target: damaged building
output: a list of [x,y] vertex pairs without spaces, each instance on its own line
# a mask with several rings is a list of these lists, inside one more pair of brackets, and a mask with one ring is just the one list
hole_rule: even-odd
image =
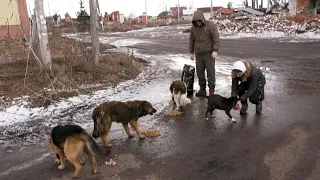
[[320,0],[289,0],[289,4],[288,6],[290,15],[294,16],[294,15],[303,13],[304,14],[320,14],[319,12],[320,10]]

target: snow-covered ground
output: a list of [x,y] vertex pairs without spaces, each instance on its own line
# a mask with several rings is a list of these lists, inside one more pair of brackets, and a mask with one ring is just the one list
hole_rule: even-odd
[[[166,38],[171,39],[169,38],[189,39],[189,33],[183,33],[184,30],[189,29],[192,25],[184,24],[186,25],[171,26],[167,26],[147,28],[125,32],[101,33],[100,39],[102,43],[111,43],[119,47],[124,46],[129,44],[146,43],[152,43],[144,40],[144,39],[153,38],[157,39],[158,38]],[[243,32],[238,32],[240,33],[234,32],[224,31],[220,33],[220,39],[241,39],[245,38],[268,39],[277,40],[281,42],[295,42],[316,41],[320,41],[320,31],[302,33],[300,34],[293,33],[289,34],[279,31],[262,31],[261,33]],[[80,39],[78,34],[67,34],[66,36],[84,41],[90,41],[90,36],[87,34],[83,34]],[[125,37],[128,41],[121,41]],[[103,38],[107,36],[109,38]],[[116,41],[120,39],[117,43]]]
[[[139,76],[135,79],[124,82],[114,87],[106,87],[105,89],[93,92],[87,95],[81,95],[69,98],[53,104],[46,108],[28,108],[28,97],[22,97],[17,99],[9,105],[0,108],[0,128],[1,132],[0,143],[1,145],[7,138],[19,136],[30,140],[24,140],[25,143],[32,143],[32,138],[38,138],[48,133],[45,131],[58,124],[72,123],[79,124],[88,129],[92,128],[92,124],[91,114],[94,107],[103,102],[113,100],[119,100],[124,101],[137,99],[150,101],[160,113],[169,105],[170,98],[169,87],[172,81],[180,78],[182,68],[184,64],[195,64],[184,54],[173,54],[151,55],[142,54],[135,49],[134,55],[150,62],[151,66],[145,68]],[[118,47],[117,52],[118,50],[127,51],[122,47],[131,46],[140,43],[153,43],[146,39],[138,38],[147,36],[153,38],[163,36],[170,38],[172,36],[184,38],[188,38],[188,33],[181,32],[189,26],[168,27],[150,28],[122,33],[117,34],[115,37],[107,37],[102,34],[100,38],[101,42],[106,43],[110,43]],[[231,85],[229,80],[225,80],[229,78],[231,65],[226,63],[216,62],[216,68],[217,76],[222,76],[225,78],[217,78],[217,91]],[[152,127],[157,120],[154,116],[148,116],[140,119],[139,122],[140,126],[144,129]],[[111,137],[124,137],[123,127],[118,124],[114,124],[111,130]],[[78,34],[68,34],[67,37],[79,39],[86,41],[91,39],[87,36],[81,36],[80,39]],[[197,79],[195,76],[195,90],[197,90]],[[220,94],[226,95],[230,92],[224,92]],[[222,57],[226,59],[230,57]]]
[[[261,33],[249,33],[251,32],[246,33],[242,32],[238,33],[228,32],[220,32],[220,39],[235,39],[248,38],[271,39],[277,39],[281,41],[289,42],[289,41],[293,42],[306,41],[320,41],[320,32],[309,32],[298,34],[287,34],[283,32],[279,31],[265,31]],[[163,37],[168,38],[172,37],[184,39],[189,39],[189,33],[183,33],[183,31],[191,27],[191,25],[181,25],[179,26],[166,26],[154,28],[148,28],[137,30],[130,31],[123,33],[106,33],[112,35],[116,35],[134,38],[144,37],[153,38]]]
[[253,33],[244,33],[228,34],[224,34],[221,36],[223,40],[224,39],[233,39],[250,38],[269,39],[279,39],[279,41],[290,42],[294,42],[313,41],[319,41],[320,39],[320,33],[310,32],[308,32],[300,34],[296,34],[288,35],[283,32],[273,31],[270,32],[266,32],[257,34]]
[[[112,100],[123,100],[140,99],[151,100],[156,106],[160,110],[164,108],[165,104],[167,105],[170,98],[166,88],[172,79],[168,78],[168,74],[177,73],[182,69],[184,63],[192,63],[186,55],[175,55],[165,54],[160,56],[158,55],[145,55],[135,52],[135,55],[151,62],[152,66],[143,71],[138,77],[137,79],[124,82],[115,87],[109,87],[100,91],[94,92],[90,95],[78,95],[80,96],[70,98],[52,105],[47,108],[27,108],[28,102],[28,97],[17,98],[10,106],[0,108],[0,126],[11,126],[17,123],[29,121],[36,119],[46,119],[46,121],[59,122],[56,118],[60,118],[63,114],[67,114],[66,110],[86,104],[88,106],[92,105],[93,106],[105,101]],[[189,34],[187,33],[182,33],[183,30],[189,28],[191,25],[183,25],[181,26],[168,26],[142,29],[131,31],[124,33],[109,33],[122,36],[110,37],[105,38],[103,33],[100,39],[102,43],[110,43],[120,48],[140,43],[152,43],[146,40],[138,38],[141,37],[152,37],[150,38],[176,36],[183,38],[187,38]],[[222,38],[288,38],[282,33],[276,33],[255,34],[245,33],[240,33],[233,35],[222,35]],[[320,34],[314,35],[314,33],[306,33],[294,36],[298,39],[320,39]],[[86,41],[90,40],[90,37],[82,35],[80,39],[78,34],[68,34],[68,37],[79,39]],[[168,64],[177,63],[181,63],[177,65],[164,67],[163,64]],[[154,67],[163,67],[159,69],[155,69]],[[87,124],[91,120],[86,120]],[[90,115],[88,112],[87,114],[88,118]],[[80,119],[78,123],[82,123]],[[219,63],[216,67],[219,68]]]

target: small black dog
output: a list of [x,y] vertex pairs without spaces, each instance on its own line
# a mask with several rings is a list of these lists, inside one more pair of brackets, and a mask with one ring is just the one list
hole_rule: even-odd
[[236,105],[238,99],[239,98],[235,97],[226,98],[219,95],[213,94],[214,95],[206,96],[206,97],[208,100],[207,108],[205,116],[208,121],[208,119],[207,115],[209,111],[210,113],[210,114],[213,118],[214,116],[212,113],[214,109],[218,109],[226,111],[224,112],[231,118],[233,122],[237,122],[236,121],[230,114],[231,109]]

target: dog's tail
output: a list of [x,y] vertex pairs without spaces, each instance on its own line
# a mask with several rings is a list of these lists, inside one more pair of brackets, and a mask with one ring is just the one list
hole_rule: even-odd
[[83,134],[85,139],[86,149],[90,154],[94,155],[98,154],[99,155],[105,156],[110,154],[111,152],[109,148],[101,148],[92,137],[88,134]]
[[189,104],[191,104],[191,99],[188,98],[186,94],[182,94],[180,98],[180,104],[181,106],[185,106]]
[[94,129],[92,135],[93,138],[98,138],[100,136],[100,132],[98,122],[97,122],[99,119],[99,122],[101,117],[100,110],[99,108],[95,108],[92,114],[92,118],[94,123]]

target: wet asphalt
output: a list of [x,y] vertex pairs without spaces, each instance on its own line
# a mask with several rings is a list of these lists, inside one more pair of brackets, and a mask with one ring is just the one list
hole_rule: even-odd
[[[99,157],[100,173],[92,176],[90,163],[88,160],[81,173],[81,179],[171,179],[257,179],[261,180],[266,179],[286,180],[299,179],[320,179],[320,123],[319,119],[320,95],[320,42],[300,43],[282,43],[272,40],[241,39],[243,40],[222,40],[218,61],[225,63],[231,63],[239,58],[246,58],[256,65],[266,69],[267,84],[265,92],[267,97],[263,103],[263,111],[262,115],[256,115],[254,106],[250,103],[248,115],[240,116],[238,110],[230,113],[237,119],[237,123],[232,123],[223,111],[215,110],[216,117],[205,121],[204,114],[207,100],[192,96],[193,104],[184,109],[184,114],[180,117],[168,117],[166,113],[168,109],[155,117],[159,119],[154,126],[161,131],[161,136],[143,140],[123,138],[113,140],[112,154],[107,157]],[[35,145],[26,147],[22,149],[18,146],[13,151],[2,153],[0,161],[0,179],[69,179],[74,169],[69,163],[65,170],[59,170],[53,160],[54,156],[49,152],[46,141],[42,141]],[[188,54],[188,41],[184,39],[175,39],[159,38],[157,39],[148,39],[155,44],[138,44],[134,46],[142,53],[149,54],[175,53],[180,54]],[[228,96],[230,91],[227,86],[217,87],[217,93]],[[111,158],[119,164],[115,167],[108,167],[103,163]],[[228,76],[217,73],[217,78],[219,82],[229,81]]]

